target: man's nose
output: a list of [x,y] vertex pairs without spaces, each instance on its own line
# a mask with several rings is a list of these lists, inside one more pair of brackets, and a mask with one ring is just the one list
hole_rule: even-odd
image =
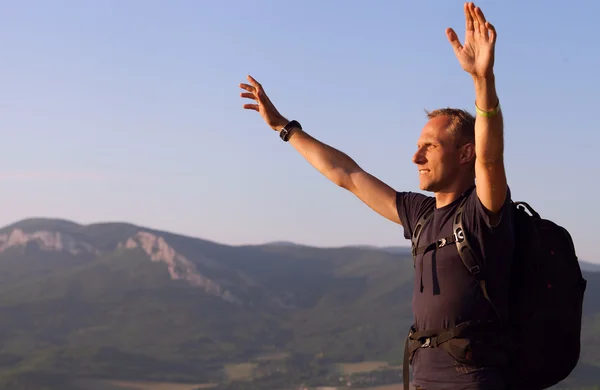
[[425,162],[426,162],[426,160],[423,152],[422,149],[418,149],[413,156],[413,160],[412,158],[413,163],[417,164],[421,164]]

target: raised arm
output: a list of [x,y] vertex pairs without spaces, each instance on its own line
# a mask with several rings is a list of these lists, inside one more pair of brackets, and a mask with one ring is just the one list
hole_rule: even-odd
[[[396,206],[396,191],[392,188],[364,170],[351,158],[344,153],[316,139],[300,128],[295,126],[291,131],[289,139],[290,144],[317,170],[335,184],[351,192],[377,213],[394,222],[400,224]],[[266,94],[262,85],[249,75],[248,78],[250,84],[240,84],[241,88],[247,91],[240,94],[241,97],[247,98],[257,101],[252,104],[244,104],[243,108],[258,111],[265,121],[273,130],[280,132],[290,121],[280,114]]]
[[461,45],[455,32],[450,28],[445,31],[462,68],[471,75],[474,81],[476,100],[475,144],[476,154],[475,170],[477,187],[477,194],[484,207],[492,214],[497,213],[503,206],[507,193],[507,182],[503,158],[504,145],[503,134],[503,120],[495,85],[495,78],[493,70],[494,62],[494,53],[497,34],[494,26],[487,21],[481,9],[471,2],[464,5],[466,22],[465,43]]

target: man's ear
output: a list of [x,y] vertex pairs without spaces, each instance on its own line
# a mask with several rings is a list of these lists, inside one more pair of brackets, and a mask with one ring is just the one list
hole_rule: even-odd
[[475,145],[472,143],[467,143],[460,147],[460,163],[463,164],[469,164],[473,162],[475,158]]

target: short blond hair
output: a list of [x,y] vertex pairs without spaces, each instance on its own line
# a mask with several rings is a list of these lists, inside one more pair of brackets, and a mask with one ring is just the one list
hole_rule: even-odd
[[450,126],[447,130],[452,134],[458,146],[468,143],[475,143],[475,117],[466,110],[453,108],[442,108],[431,111],[426,110],[426,114],[429,119],[444,115],[452,117],[452,121]]

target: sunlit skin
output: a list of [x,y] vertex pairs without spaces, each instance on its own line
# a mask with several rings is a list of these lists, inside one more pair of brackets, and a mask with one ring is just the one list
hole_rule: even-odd
[[450,203],[455,198],[455,194],[460,193],[473,184],[474,180],[474,172],[473,167],[475,152],[473,143],[467,143],[462,146],[448,130],[451,124],[451,118],[447,116],[439,116],[429,120],[423,128],[417,144],[417,150],[413,157],[413,163],[416,164],[419,176],[420,189],[436,193],[438,206]]
[[[422,129],[413,161],[421,171],[419,177],[421,189],[433,192],[437,207],[442,207],[454,201],[477,180],[476,194],[493,219],[504,203],[507,192],[507,183],[503,159],[503,116],[501,111],[490,117],[476,115],[474,143],[458,143],[449,131],[450,123],[449,116],[431,118]],[[302,129],[296,128],[291,132],[290,143],[310,164],[335,184],[351,192],[377,213],[394,222],[400,224],[396,206],[396,190],[364,170],[349,156],[315,138]],[[487,21],[481,9],[472,3],[464,3],[465,23],[465,38],[462,44],[452,27],[445,30],[446,37],[462,69],[471,75],[475,91],[475,103],[478,108],[488,112],[494,110],[499,104],[495,86],[495,76],[493,71],[495,46],[497,35],[494,26]],[[255,102],[242,105],[244,109],[257,111],[269,127],[278,132],[290,122],[275,107],[260,83],[248,75],[249,84],[241,83],[239,87],[246,91],[239,95]]]

